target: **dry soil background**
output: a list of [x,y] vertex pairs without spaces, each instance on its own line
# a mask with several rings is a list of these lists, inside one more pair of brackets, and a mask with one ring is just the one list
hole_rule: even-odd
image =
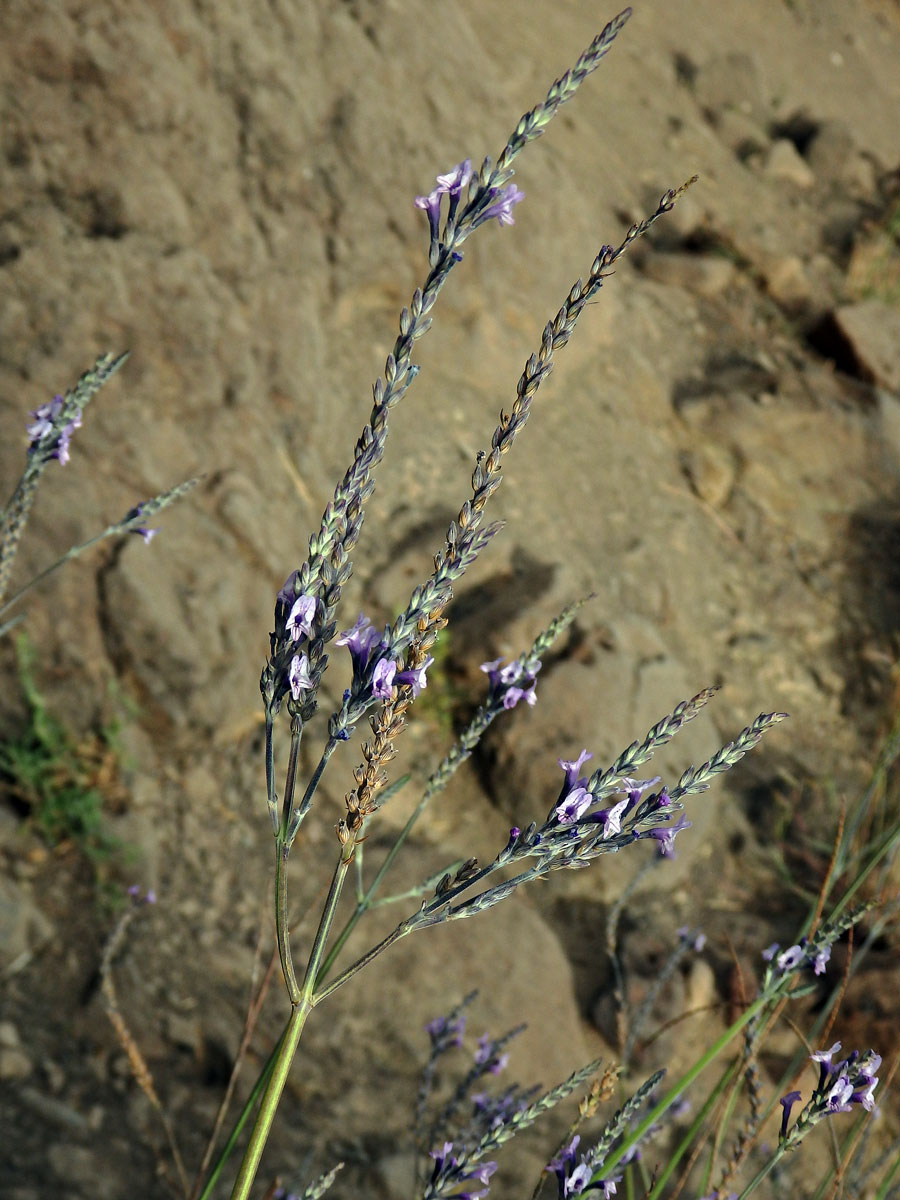
[[[714,706],[672,744],[667,770],[699,761],[763,709],[792,714],[742,770],[695,804],[677,861],[636,898],[621,948],[637,996],[684,922],[707,929],[706,966],[667,1002],[716,1003],[773,937],[790,938],[799,907],[770,882],[780,840],[819,819],[805,808],[809,780],[857,785],[888,716],[900,594],[900,251],[900,7],[892,0],[645,0],[598,72],[518,164],[516,227],[481,229],[439,301],[434,330],[420,345],[421,376],[397,411],[343,615],[387,619],[425,572],[541,328],[598,251],[694,171],[702,180],[603,288],[541,392],[494,505],[507,527],[458,593],[445,657],[421,719],[404,738],[402,766],[420,780],[448,744],[482,660],[517,654],[566,602],[594,591],[570,638],[541,674],[538,707],[515,715],[436,810],[402,868],[410,882],[454,858],[495,854],[510,825],[545,810],[560,781],[556,757],[612,756],[702,685],[723,685]],[[79,737],[132,706],[120,781],[110,792],[108,824],[137,857],[103,869],[108,883],[139,881],[161,897],[136,925],[116,968],[123,1008],[149,1062],[189,1163],[195,1165],[240,1036],[254,951],[265,919],[271,837],[262,794],[258,685],[275,591],[299,561],[361,426],[401,308],[426,273],[426,223],[411,201],[457,160],[498,154],[510,130],[614,13],[585,3],[227,0],[39,4],[8,0],[0,8],[0,476],[10,491],[23,464],[25,416],[107,350],[131,350],[127,367],[93,402],[66,469],[49,472],[17,568],[20,581],[145,497],[201,471],[205,483],[162,519],[160,537],[82,559],[29,597],[24,627],[38,651],[46,701]],[[608,869],[576,873],[483,919],[405,943],[315,1020],[263,1170],[288,1180],[348,1162],[334,1196],[401,1196],[423,1022],[478,986],[477,1030],[528,1021],[512,1074],[551,1083],[603,1049],[606,907],[636,865],[623,856]],[[19,807],[5,803],[1,818],[3,975],[1,1191],[12,1198],[170,1196],[160,1130],[103,1015],[96,970],[113,918],[98,904],[91,868],[71,845],[45,849]],[[332,829],[354,760],[351,750],[334,767],[296,865],[297,902],[321,895],[335,850]],[[24,711],[9,639],[0,648],[0,713],[15,737]],[[861,1041],[890,1038],[897,1012],[873,980]],[[257,1065],[279,1031],[285,1004],[276,986],[248,1056]],[[510,1163],[497,1195],[528,1195],[541,1146]],[[673,1057],[699,1043],[703,1028],[663,1045]],[[401,797],[380,818],[382,833],[404,819]],[[817,858],[791,868],[814,886]]]

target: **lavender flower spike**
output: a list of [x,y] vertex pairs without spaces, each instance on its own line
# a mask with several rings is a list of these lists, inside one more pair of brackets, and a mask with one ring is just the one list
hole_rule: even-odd
[[488,674],[492,698],[500,699],[504,708],[508,710],[514,707],[523,698],[528,705],[533,707],[537,699],[535,691],[536,675],[542,666],[539,661],[526,668],[521,659],[515,660],[502,668],[498,669],[502,659],[498,659],[481,664],[480,669]]
[[[131,526],[128,531],[139,535],[143,538],[145,544],[149,544],[159,531],[157,528],[144,526]],[[143,513],[145,506],[145,502],[141,502],[126,514],[125,522],[139,518]],[[61,457],[59,461],[64,462],[68,460]]]
[[[26,428],[30,439],[29,451],[33,450],[49,435],[54,431],[65,403],[65,397],[61,394],[56,394],[51,401],[41,406],[31,413],[35,421]],[[69,460],[69,444],[75,429],[80,427],[82,423],[81,411],[77,411],[69,422],[58,431],[58,439],[55,447],[49,455],[58,459],[61,465],[65,465]]]

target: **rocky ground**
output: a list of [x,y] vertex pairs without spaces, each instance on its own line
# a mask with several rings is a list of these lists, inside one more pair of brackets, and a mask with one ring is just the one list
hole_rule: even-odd
[[[189,1168],[196,1167],[242,1033],[254,961],[269,962],[270,831],[264,803],[258,686],[276,590],[295,566],[350,455],[402,308],[427,272],[425,219],[411,201],[462,157],[496,156],[514,125],[614,13],[574,4],[298,0],[38,5],[10,0],[0,54],[0,474],[10,492],[22,469],[27,415],[108,350],[131,350],[127,366],[93,401],[66,468],[48,472],[18,559],[15,586],[145,498],[195,474],[204,482],[162,518],[156,541],[99,548],[36,589],[22,605],[42,696],[89,760],[104,797],[104,828],[121,846],[102,859],[69,837],[50,844],[13,786],[0,806],[0,1124],[0,1190],[10,1198],[168,1196],[177,1188],[160,1125],[108,1023],[98,979],[119,896],[132,881],[159,894],[133,923],[113,969],[121,1010],[146,1059]],[[421,376],[397,410],[343,613],[388,620],[426,572],[542,328],[598,252],[695,171],[701,179],[608,280],[543,387],[492,506],[506,527],[458,590],[439,663],[396,765],[414,780],[377,818],[372,850],[403,822],[421,783],[478,697],[481,661],[518,654],[567,602],[594,593],[540,675],[538,705],[512,714],[435,807],[399,871],[405,886],[454,859],[496,854],[510,827],[545,811],[561,780],[556,760],[588,746],[602,763],[702,686],[721,684],[715,703],[659,759],[669,774],[704,758],[763,710],[791,713],[751,758],[693,807],[678,858],[637,890],[619,932],[632,997],[639,998],[684,923],[707,931],[705,952],[665,999],[660,1021],[687,1005],[715,1014],[657,1045],[638,1066],[687,1060],[754,972],[766,943],[790,940],[825,866],[839,798],[856,795],[894,710],[900,531],[900,10],[892,0],[763,0],[751,6],[696,0],[645,0],[598,71],[517,164],[515,227],[479,229],[438,303],[434,331],[420,343]],[[621,854],[610,865],[558,879],[484,917],[404,942],[315,1016],[264,1166],[265,1179],[306,1179],[344,1159],[334,1196],[408,1196],[408,1131],[428,1019],[478,987],[472,1026],[497,1033],[526,1019],[509,1072],[550,1084],[611,1045],[605,917],[639,863]],[[335,761],[295,860],[300,943],[330,876],[336,822],[356,757]],[[845,1015],[859,1041],[889,1051],[897,997],[889,943]],[[26,736],[27,708],[11,638],[0,640],[0,717],[9,744]],[[286,1007],[276,979],[247,1053],[242,1096],[279,1033]],[[499,1196],[529,1195],[550,1134],[507,1162]],[[339,699],[346,664],[336,647],[325,693]],[[96,736],[122,724],[114,754]]]

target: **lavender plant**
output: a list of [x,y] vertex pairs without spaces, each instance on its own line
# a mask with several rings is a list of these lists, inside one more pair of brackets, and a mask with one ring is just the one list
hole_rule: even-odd
[[[432,571],[383,629],[364,614],[342,630],[338,612],[389,431],[390,415],[417,377],[414,348],[430,327],[434,307],[473,232],[494,222],[510,227],[524,195],[512,181],[513,163],[598,66],[631,14],[627,8],[610,22],[540,103],[522,117],[497,159],[475,169],[468,158],[438,177],[434,189],[414,200],[428,220],[428,274],[400,315],[398,335],[374,388],[372,410],[302,563],[291,571],[275,597],[273,630],[260,682],[264,719],[266,804],[274,836],[274,921],[278,955],[291,1010],[286,1025],[212,1170],[192,1190],[198,1200],[210,1198],[247,1122],[254,1121],[231,1194],[233,1200],[249,1197],[304,1028],[313,1011],[395,943],[431,927],[484,914],[523,886],[561,871],[589,868],[599,857],[642,843],[660,859],[673,855],[675,839],[691,827],[685,804],[741,759],[786,714],[762,713],[708,760],[669,783],[641,774],[655,753],[701,712],[716,692],[709,687],[679,704],[609,763],[590,771],[591,751],[558,761],[564,775],[558,794],[536,801],[536,818],[525,828],[514,827],[489,863],[467,857],[401,894],[382,895],[383,886],[412,830],[492,724],[520,703],[535,704],[542,661],[554,641],[571,625],[583,600],[568,606],[515,660],[484,663],[488,694],[450,751],[432,772],[413,813],[374,872],[368,870],[364,844],[379,810],[402,781],[389,782],[387,771],[412,705],[424,689],[453,588],[501,528],[486,521],[486,507],[500,484],[502,463],[530,416],[535,397],[583,313],[623,254],[670,209],[693,180],[663,194],[655,210],[630,228],[618,246],[604,245],[547,324],[484,451],[475,460],[470,489],[434,555]],[[756,997],[692,1067],[661,1095],[664,1071],[654,1071],[624,1096],[600,1130],[589,1135],[582,1127],[615,1092],[618,1070],[610,1067],[579,1108],[579,1122],[545,1164],[561,1198],[588,1192],[609,1196],[641,1156],[641,1146],[677,1111],[691,1085],[732,1043],[741,1045],[680,1145],[653,1179],[642,1180],[647,1200],[660,1197],[716,1103],[739,1078],[752,1078],[758,1046],[785,1003],[805,990],[804,975],[821,973],[835,941],[869,912],[866,905],[850,908],[850,892],[824,921],[812,919],[795,947],[772,950]],[[486,1195],[496,1164],[489,1156],[586,1083],[601,1067],[590,1063],[545,1093],[512,1085],[496,1093],[483,1086],[506,1068],[507,1046],[517,1031],[483,1039],[456,1090],[435,1114],[429,1110],[437,1061],[461,1046],[467,1001],[430,1024],[431,1051],[416,1104],[417,1192],[424,1199]],[[303,824],[314,810],[324,772],[365,720],[369,728],[338,823],[332,880],[314,934],[297,961],[289,923],[288,866]],[[73,389],[34,414],[28,470],[0,522],[0,597],[41,472],[53,456],[64,462],[84,405],[122,361],[105,356]],[[832,1064],[837,1046],[816,1056],[822,1077],[795,1123],[789,1124],[796,1089],[783,1096],[784,1123],[778,1148],[742,1195],[747,1195],[816,1124],[855,1105],[871,1108],[880,1060],[873,1050]],[[301,743],[319,708],[331,642],[348,652],[352,675],[337,707],[327,715],[324,743],[309,778],[301,779]],[[374,907],[404,905],[393,930],[349,964],[342,961],[348,940]],[[136,507],[99,537],[134,531],[149,539],[148,519],[192,485],[192,481]],[[745,1131],[712,1194],[721,1197],[771,1108],[758,1096]],[[299,1193],[274,1190],[268,1194],[315,1197],[325,1194],[341,1166],[336,1164]],[[281,788],[276,764],[275,721],[286,718],[289,735]],[[340,929],[336,916],[352,867],[356,874],[356,902]],[[627,1064],[650,1004],[635,1014],[623,1053]],[[695,931],[684,936],[670,963],[701,942]],[[899,836],[897,830],[878,850],[882,862]]]
[[[671,854],[675,837],[691,825],[684,815],[684,800],[707,789],[712,779],[738,762],[784,714],[762,714],[702,767],[688,769],[673,786],[653,789],[659,778],[640,780],[633,774],[710,701],[712,688],[679,705],[607,767],[580,774],[591,754],[585,749],[575,761],[560,760],[565,775],[560,793],[526,829],[514,828],[492,861],[482,866],[472,857],[423,884],[417,906],[355,962],[336,970],[349,933],[363,919],[410,829],[491,723],[522,700],[533,704],[541,655],[575,615],[571,607],[515,662],[487,664],[489,696],[456,746],[435,771],[415,812],[370,884],[359,883],[357,906],[341,933],[333,934],[338,904],[352,863],[362,881],[363,845],[372,820],[388,795],[386,770],[414,699],[426,687],[433,643],[446,622],[444,615],[453,587],[501,527],[485,521],[485,508],[501,481],[501,462],[528,420],[536,394],[589,301],[597,294],[615,263],[674,203],[692,181],[663,195],[654,213],[632,226],[619,246],[603,245],[591,265],[586,281],[578,280],[543,331],[540,348],[525,364],[510,411],[502,411],[488,451],[477,454],[470,495],[452,520],[429,577],[413,591],[405,608],[380,630],[364,615],[338,635],[338,607],[374,484],[373,474],[384,453],[390,414],[416,379],[415,344],[430,328],[432,311],[471,234],[494,220],[507,227],[524,195],[511,180],[514,160],[598,66],[631,13],[627,9],[611,21],[539,104],[521,118],[494,166],[488,158],[477,171],[468,158],[438,177],[434,190],[415,199],[429,223],[429,274],[400,316],[399,334],[373,391],[373,407],[350,464],[309,543],[307,560],[291,572],[277,596],[269,656],[260,680],[265,722],[265,766],[267,805],[275,839],[275,921],[278,950],[292,1013],[262,1078],[258,1112],[232,1194],[233,1200],[248,1197],[302,1031],[312,1011],[398,940],[433,926],[476,916],[511,896],[521,886],[559,871],[584,868],[600,857],[644,840],[655,844],[661,855]],[[288,921],[288,863],[300,829],[312,810],[321,779],[339,745],[350,739],[366,716],[371,730],[336,830],[338,845],[331,885],[302,971],[295,965]],[[328,720],[326,741],[306,786],[299,781],[300,742],[317,709],[330,641],[349,651],[353,678]],[[427,1195],[438,1196],[470,1177],[486,1183],[485,1173],[464,1177],[461,1160],[443,1156]],[[276,784],[274,727],[281,712],[288,714],[290,741],[281,793]],[[221,1167],[221,1159],[200,1196],[207,1197]]]

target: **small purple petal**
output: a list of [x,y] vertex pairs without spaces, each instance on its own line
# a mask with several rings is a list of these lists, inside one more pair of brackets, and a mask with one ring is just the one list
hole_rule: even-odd
[[292,657],[288,675],[288,681],[294,700],[298,701],[303,691],[309,690],[313,685],[309,672],[309,662],[305,653]]
[[374,669],[372,681],[372,694],[381,699],[390,699],[394,684],[394,679],[397,669],[396,664],[388,658],[380,659]]
[[316,611],[316,598],[310,595],[302,594],[293,602],[285,627],[294,642],[304,637],[310,638]]
[[559,823],[564,825],[576,823],[590,806],[593,801],[593,795],[583,787],[578,787],[569,792],[563,801],[555,807],[555,813]]
[[506,225],[511,225],[515,222],[511,211],[515,205],[525,198],[523,194],[514,183],[499,190],[492,204],[487,207],[478,219],[477,224],[495,217],[501,226]]

